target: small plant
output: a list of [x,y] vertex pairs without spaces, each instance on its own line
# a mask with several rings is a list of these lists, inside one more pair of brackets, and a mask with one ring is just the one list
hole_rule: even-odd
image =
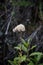
[[[17,52],[18,53],[17,57],[15,57],[13,61],[9,60],[8,61],[11,65],[21,65],[21,63],[26,62],[27,64],[26,65],[43,65],[43,63],[42,64],[37,63],[40,61],[40,60],[43,57],[43,53],[40,52],[31,52],[33,49],[36,48],[36,45],[35,46],[33,46],[30,48],[30,42],[29,41],[32,39],[29,39],[29,41],[28,42],[25,42],[25,40],[24,39],[21,39],[22,43],[18,44],[18,46],[17,47],[13,47],[19,52]],[[31,53],[30,53],[31,52]]]

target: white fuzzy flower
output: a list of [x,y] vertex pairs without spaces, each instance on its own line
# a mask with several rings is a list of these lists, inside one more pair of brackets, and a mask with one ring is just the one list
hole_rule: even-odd
[[16,31],[20,32],[23,31],[21,32],[25,31],[25,26],[22,24],[20,24],[16,26],[13,30],[13,32],[17,32]]

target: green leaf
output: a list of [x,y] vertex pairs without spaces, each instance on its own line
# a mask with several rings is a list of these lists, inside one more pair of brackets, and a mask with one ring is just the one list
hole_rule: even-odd
[[25,55],[18,57],[14,58],[14,64],[15,62],[19,64],[20,63],[21,63],[26,60],[26,55]]
[[21,50],[22,44],[18,44],[18,46],[13,48],[17,49],[15,50]]
[[32,58],[32,57],[29,59],[36,63],[37,62],[36,57]]
[[12,65],[14,65],[14,62],[10,60],[7,61]]
[[36,56],[40,55],[43,56],[43,53],[39,52],[34,52],[29,55],[31,56],[35,56],[38,55]]
[[24,55],[20,57],[20,62],[22,62],[26,60],[26,55]]
[[36,46],[36,45],[35,45],[31,47],[31,51],[32,50],[37,47]]
[[36,58],[37,62],[41,60],[40,59],[43,57],[40,55],[39,54]]
[[18,47],[13,47],[17,50],[20,50],[22,48]]
[[22,43],[22,50],[27,53],[28,51],[28,50]]
[[27,42],[25,40],[21,38],[21,42],[24,44]]
[[28,48],[29,45],[25,40],[21,38],[21,40],[25,47]]
[[21,58],[19,57],[15,57],[14,60],[15,61],[16,60],[17,61]]
[[29,45],[32,40],[32,38],[30,38],[28,39],[28,43]]
[[36,62],[40,61],[40,60],[43,55],[43,53],[39,52],[33,52],[35,53],[31,53],[30,56],[35,56],[35,58],[33,58],[37,61]]
[[15,57],[14,59],[14,63],[15,65],[19,65],[19,63],[20,57]]
[[31,61],[30,60],[29,64],[26,65],[33,65],[35,64]]

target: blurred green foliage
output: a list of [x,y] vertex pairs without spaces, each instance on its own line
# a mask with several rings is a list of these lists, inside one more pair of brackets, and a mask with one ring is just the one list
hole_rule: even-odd
[[[30,42],[27,42],[23,39],[21,39],[22,43],[18,44],[18,46],[17,47],[13,47],[18,51],[17,54],[18,52],[18,56],[14,58],[14,60],[13,61],[9,60],[7,61],[12,65],[21,65],[22,62],[28,62],[27,65],[41,65],[43,64],[38,64],[38,63],[43,56],[43,53],[39,52],[34,52],[30,53],[31,51],[32,50],[36,48],[36,45],[31,47],[30,49]],[[30,40],[31,40],[31,39],[30,38]]]

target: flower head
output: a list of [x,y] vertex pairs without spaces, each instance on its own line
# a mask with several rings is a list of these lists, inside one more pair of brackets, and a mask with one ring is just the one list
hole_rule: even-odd
[[20,32],[24,32],[25,30],[25,26],[22,24],[20,24],[16,26],[13,30],[13,32],[17,32],[16,31]]

